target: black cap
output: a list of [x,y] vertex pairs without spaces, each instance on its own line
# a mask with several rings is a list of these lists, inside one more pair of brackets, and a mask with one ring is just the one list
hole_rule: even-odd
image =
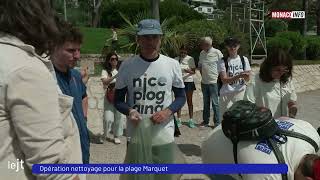
[[224,40],[224,44],[227,46],[235,46],[240,44],[240,42],[237,38],[233,37],[228,37]]

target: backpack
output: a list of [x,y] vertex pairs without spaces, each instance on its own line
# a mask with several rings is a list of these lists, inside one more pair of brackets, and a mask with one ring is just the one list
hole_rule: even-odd
[[[277,159],[278,163],[285,163],[283,155],[279,149],[277,144],[285,144],[287,141],[287,136],[301,139],[306,141],[312,145],[315,148],[316,152],[319,150],[317,143],[312,139],[307,136],[300,133],[286,130],[279,128],[278,124],[274,119],[270,110],[264,107],[259,107],[249,101],[241,100],[235,103],[225,112],[223,116],[222,127],[223,132],[226,137],[230,139],[233,145],[233,152],[234,160],[236,164],[238,163],[237,158],[237,145],[239,141],[265,141],[274,152]],[[282,180],[288,180],[287,174],[282,174]]]
[[[221,79],[220,75],[219,73],[217,81],[218,90],[218,94],[220,97],[220,90],[222,87],[223,83]],[[223,60],[225,65],[226,73],[228,72],[228,57],[222,57],[222,61]],[[244,62],[244,57],[240,55],[240,57],[243,69],[244,70],[246,69],[245,60]]]

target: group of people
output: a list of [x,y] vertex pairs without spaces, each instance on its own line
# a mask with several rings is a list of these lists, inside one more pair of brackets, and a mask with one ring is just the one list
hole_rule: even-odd
[[[44,164],[89,163],[90,155],[89,151],[90,147],[89,132],[87,126],[87,114],[88,98],[86,92],[86,83],[88,79],[88,71],[84,70],[80,72],[74,69],[80,57],[80,49],[82,42],[82,36],[78,29],[57,17],[46,0],[25,1],[21,0],[1,0],[0,5],[0,49],[1,53],[0,80],[0,133],[4,139],[0,142],[0,174],[3,179],[85,179],[85,176],[73,174],[31,174],[32,164]],[[150,120],[152,124],[152,153],[166,152],[166,158],[161,161],[165,163],[173,163],[173,152],[168,151],[174,141],[174,113],[178,113],[187,100],[189,111],[189,127],[194,127],[192,97],[195,86],[192,76],[197,69],[193,57],[187,56],[187,47],[181,47],[180,56],[175,59],[160,54],[161,40],[163,34],[159,21],[152,19],[145,19],[138,23],[137,40],[140,50],[139,54],[125,61],[120,66],[119,57],[115,52],[107,56],[101,78],[105,90],[104,137],[112,130],[114,137],[114,143],[119,144],[123,130],[124,116],[126,116],[128,144],[132,143],[130,139],[140,122]],[[313,132],[314,128],[306,122],[289,119],[297,114],[296,95],[291,81],[292,73],[292,60],[288,53],[281,51],[271,52],[261,66],[259,74],[251,78],[248,58],[238,55],[240,43],[236,38],[226,38],[225,43],[228,53],[225,57],[219,50],[212,47],[212,39],[204,36],[201,40],[201,50],[198,67],[202,76],[201,86],[204,105],[202,126],[208,126],[209,122],[211,101],[214,115],[214,136],[208,140],[209,146],[203,146],[211,152],[212,144],[217,152],[204,157],[209,162],[218,162],[215,157],[230,156],[223,151],[227,145],[220,144],[224,137],[219,137],[219,125],[223,118],[223,114],[236,101],[245,99],[270,109],[276,118],[286,116],[285,121],[298,125],[291,128],[308,135],[320,144],[319,136]],[[319,180],[319,156],[313,151],[301,147],[297,158],[289,162],[295,176]],[[23,161],[23,170],[18,172],[7,168],[9,162]],[[257,157],[255,162],[264,162],[262,158]],[[291,146],[281,151],[295,150]],[[303,142],[292,142],[296,147]],[[220,79],[222,83],[220,88],[217,83]],[[299,123],[304,124],[301,129]]]

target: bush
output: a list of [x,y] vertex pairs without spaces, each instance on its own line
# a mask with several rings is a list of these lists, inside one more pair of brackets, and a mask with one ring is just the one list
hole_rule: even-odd
[[307,46],[306,51],[307,59],[312,60],[319,58],[320,58],[320,37],[314,36],[308,36],[307,38],[306,36]]
[[267,48],[268,52],[273,51],[275,49],[282,49],[286,51],[290,51],[291,47],[292,49],[292,44],[290,40],[280,37],[270,37],[272,38],[267,38]]
[[159,10],[160,12],[160,18],[161,20],[168,19],[174,16],[178,18],[177,19],[172,26],[174,26],[180,24],[185,23],[192,20],[198,20],[205,19],[205,17],[203,14],[199,13],[192,8],[188,5],[180,0],[166,0],[162,2],[161,1]]
[[275,34],[279,32],[283,32],[288,30],[288,25],[285,21],[277,19],[272,19],[265,22],[265,29],[266,35],[267,37],[271,37],[275,36]]
[[223,41],[225,36],[226,36],[226,29],[225,27],[220,25],[217,21],[197,20],[193,20],[183,24],[178,25],[173,29],[182,34],[187,34],[187,37],[192,40],[188,42],[191,42],[187,45],[190,50],[189,54],[194,57],[194,58],[197,62],[200,50],[199,45],[199,40],[200,38],[205,36],[209,36],[212,38],[214,47],[219,48]]
[[286,31],[288,32],[281,32],[276,34],[276,36],[291,41],[292,45],[292,49],[291,47],[290,52],[295,59],[299,59],[303,58],[303,54],[307,44],[306,41],[300,33],[298,32]]

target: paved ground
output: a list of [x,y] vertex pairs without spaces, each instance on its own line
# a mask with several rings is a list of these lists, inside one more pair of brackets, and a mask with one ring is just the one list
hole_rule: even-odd
[[[187,163],[201,163],[201,148],[200,150],[201,143],[206,137],[211,128],[197,128],[191,129],[184,125],[180,129],[182,133],[181,137],[176,138],[176,142],[183,153],[184,153]],[[121,138],[123,143],[119,145],[115,145],[111,142],[107,141],[103,144],[91,144],[91,163],[122,163],[124,158],[125,152],[126,151],[125,138]],[[309,122],[316,127],[320,126],[320,90],[308,92],[299,94],[298,95],[299,110],[296,118],[305,120]],[[90,180],[118,180],[119,175],[89,175],[87,179]],[[204,175],[184,175],[180,180],[208,180],[209,178]],[[195,118],[200,124],[201,118],[201,113],[195,113]]]

